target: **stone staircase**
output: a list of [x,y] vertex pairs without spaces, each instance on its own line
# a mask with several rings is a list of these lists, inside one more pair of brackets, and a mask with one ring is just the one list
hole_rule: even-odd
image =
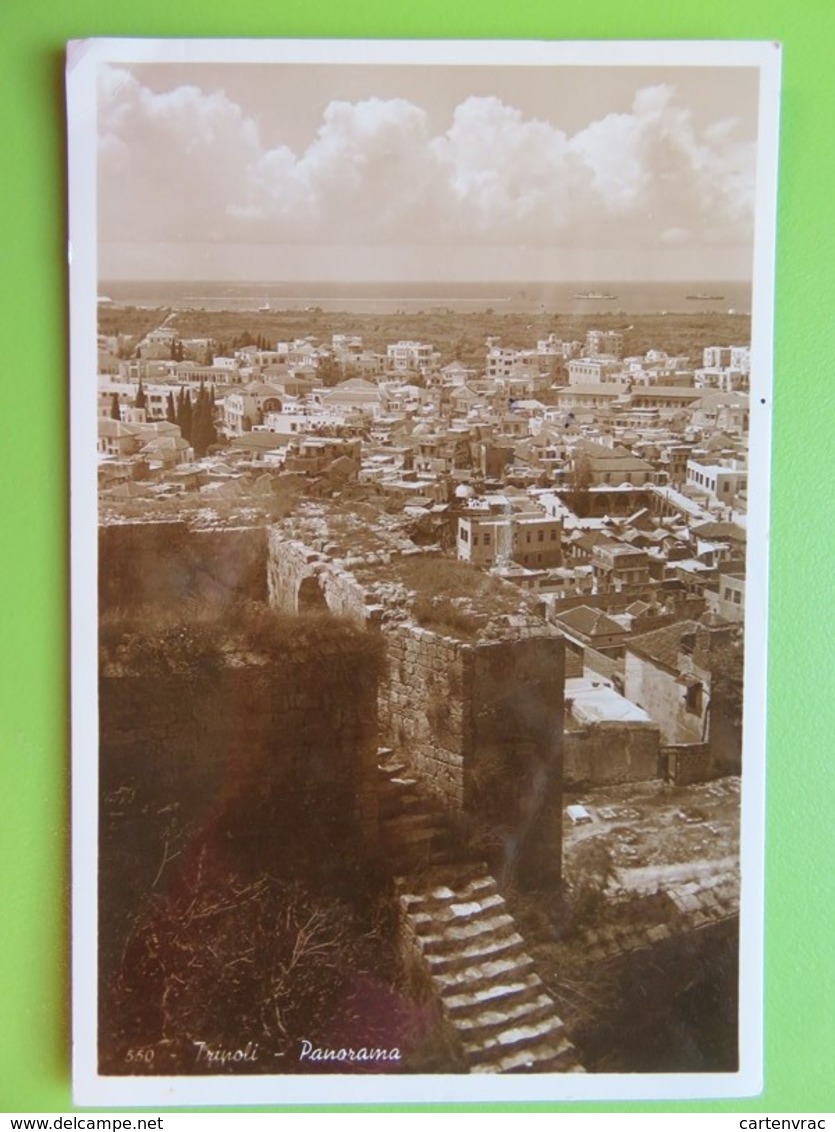
[[419,784],[405,765],[394,757],[388,749],[379,751],[378,800],[380,820],[380,839],[383,858],[396,875],[414,873],[431,866],[450,861],[450,837],[448,824],[437,804],[420,790]]
[[418,956],[427,972],[447,1022],[457,1037],[469,1073],[550,1072],[582,1072],[575,1049],[568,1038],[553,999],[549,996],[493,878],[481,866],[436,868],[419,878],[402,878],[398,883],[398,896],[407,946]]
[[549,996],[495,882],[484,864],[455,864],[448,822],[434,801],[422,791],[419,781],[389,749],[381,749],[379,756],[379,801],[381,849],[395,877],[405,945],[427,974],[444,1017],[457,1042],[462,1061],[469,1073],[546,1072],[582,1072],[575,1050],[567,1036],[553,999]]

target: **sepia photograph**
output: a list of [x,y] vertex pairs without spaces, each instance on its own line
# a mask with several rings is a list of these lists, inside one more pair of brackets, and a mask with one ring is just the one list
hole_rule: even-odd
[[74,1084],[78,1104],[639,1098],[752,1095],[761,1087],[765,664],[774,246],[780,51],[773,43],[622,43],[93,40],[69,44],[67,61],[71,282]]

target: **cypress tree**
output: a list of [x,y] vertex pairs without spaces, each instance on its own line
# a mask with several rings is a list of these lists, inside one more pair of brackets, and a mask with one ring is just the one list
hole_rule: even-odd
[[111,402],[110,415],[113,420],[121,420],[120,404],[118,394],[114,392],[112,396]]
[[205,390],[203,379],[201,378],[196,400],[193,405],[192,416],[191,442],[196,456],[201,457],[205,452],[205,444],[204,435],[205,431],[204,420],[204,412]]
[[184,390],[184,395],[181,420],[179,422],[182,436],[190,443],[192,442],[193,428],[193,409],[190,392]]
[[214,442],[211,408],[206,390],[202,389],[198,398],[197,409],[194,432],[194,443],[195,449],[201,456],[205,454],[210,444]]
[[177,422],[177,409],[174,397],[173,392],[169,391],[167,406],[167,414],[166,414],[168,422],[176,424]]
[[207,391],[205,397],[205,419],[206,441],[206,450],[210,446],[217,443],[217,431],[215,427],[214,417],[215,411],[215,402],[213,393]]

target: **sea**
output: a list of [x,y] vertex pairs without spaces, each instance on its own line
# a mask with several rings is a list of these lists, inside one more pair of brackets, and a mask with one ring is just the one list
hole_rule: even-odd
[[140,281],[101,281],[98,299],[126,306],[182,310],[231,311],[319,310],[364,313],[428,313],[432,311],[518,313],[601,313],[632,314],[713,312],[740,314],[751,313],[751,282],[704,281],[636,282],[595,281],[542,283],[434,282],[350,283],[316,282]]

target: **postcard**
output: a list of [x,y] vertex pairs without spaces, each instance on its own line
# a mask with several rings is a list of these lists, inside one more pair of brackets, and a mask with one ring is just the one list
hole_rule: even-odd
[[107,1106],[612,1099],[751,1095],[761,1089],[767,562],[779,50],[774,43],[111,40],[71,43],[67,58],[71,291],[74,1079],[77,1103]]

